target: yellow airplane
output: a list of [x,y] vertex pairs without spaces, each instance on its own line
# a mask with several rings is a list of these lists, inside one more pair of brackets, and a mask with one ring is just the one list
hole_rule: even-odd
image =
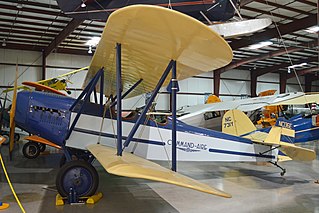
[[[71,93],[67,88],[67,83],[73,83],[69,80],[70,78],[70,77],[77,73],[88,69],[90,67],[88,66],[81,68],[58,76],[56,77],[38,81],[34,83],[36,83],[52,88],[56,90],[66,91],[68,94],[72,94]],[[24,86],[18,86],[17,89],[19,90],[21,89],[26,90],[30,90],[30,87]],[[13,91],[13,88],[9,88],[9,89],[4,90],[3,93],[7,93],[8,92]]]

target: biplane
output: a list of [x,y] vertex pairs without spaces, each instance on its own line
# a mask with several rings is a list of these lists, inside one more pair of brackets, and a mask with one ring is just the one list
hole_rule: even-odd
[[[22,83],[25,85],[21,86],[20,86],[16,89],[31,90],[31,88],[35,88],[35,90],[46,91],[58,93],[58,91],[64,91],[68,93],[69,94],[71,94],[71,91],[67,89],[67,83],[71,83],[70,78],[77,73],[88,69],[88,67],[85,67],[78,69],[55,77],[35,82],[26,82]],[[5,90],[1,93],[6,93],[14,90],[12,89],[14,88],[10,88]]]
[[[307,94],[300,92],[293,93],[287,93],[244,99],[223,102],[217,101],[219,102],[214,101],[210,103],[192,106],[188,106],[184,107],[177,112],[180,114],[179,120],[191,125],[220,131],[222,129],[221,122],[225,110],[238,109],[245,112],[251,113],[262,108],[266,108],[263,112],[267,111],[278,112],[282,106],[293,105],[304,105],[312,103],[317,103],[319,99],[319,94]],[[310,113],[307,115],[297,115],[290,118],[285,117],[292,124],[295,131],[295,143],[311,141],[319,138],[319,119],[318,115],[312,115]],[[269,132],[272,127],[267,127],[259,130],[265,132]],[[273,119],[273,125],[277,123],[278,126],[278,114]]]
[[[228,44],[222,37],[200,22],[188,16],[175,11],[160,7],[144,5],[135,5],[120,9],[111,14],[107,22],[99,44],[91,62],[84,84],[85,88],[77,99],[60,95],[36,91],[20,91],[14,101],[11,118],[20,128],[62,147],[67,161],[60,169],[56,178],[57,191],[63,196],[67,196],[71,190],[76,190],[78,196],[88,196],[94,194],[98,185],[98,175],[92,164],[94,159],[100,162],[108,173],[133,178],[141,178],[173,184],[224,197],[231,197],[230,194],[177,173],[177,161],[233,161],[254,162],[258,161],[277,162],[278,148],[281,147],[277,138],[289,131],[279,127],[269,133],[265,143],[246,138],[188,125],[176,119],[176,96],[178,81],[200,73],[217,69],[231,62],[233,54]],[[161,87],[171,83],[172,99],[172,115],[165,120],[157,121],[146,115]],[[122,111],[122,102],[124,98],[135,96],[152,90],[152,94],[142,111]],[[298,155],[298,160],[313,160],[315,153],[311,150],[284,144]],[[167,160],[172,162],[170,170],[148,160]],[[294,159],[292,152],[287,152],[288,156]],[[105,103],[104,96],[108,98]]]
[[[225,38],[228,38],[252,33],[268,27],[273,22],[268,18],[263,18],[247,20],[243,20],[239,12],[239,0],[219,0],[209,1],[187,0],[173,0],[169,1],[161,0],[154,0],[150,1],[142,0],[125,1],[121,0],[115,1],[109,1],[105,0],[95,1],[87,0],[89,1],[77,0],[72,1],[62,0],[57,0],[59,6],[64,13],[65,14],[73,18],[96,20],[107,20],[107,19],[111,13],[123,7],[137,4],[154,5],[168,8],[188,15],[204,23],[208,24],[210,28],[221,35]],[[227,21],[235,15],[236,12],[241,19],[241,21]]]

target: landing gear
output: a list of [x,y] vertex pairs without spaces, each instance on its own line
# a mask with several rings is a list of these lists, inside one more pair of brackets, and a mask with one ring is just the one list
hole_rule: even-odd
[[40,152],[44,152],[46,148],[46,144],[40,143],[38,143],[40,150]]
[[81,160],[75,160],[65,163],[59,171],[56,178],[56,183],[57,189],[59,193],[62,197],[67,197],[71,191],[75,191],[78,197],[82,197],[94,195],[97,189],[99,183],[99,179],[98,174],[95,168],[89,163],[85,161]]
[[23,147],[22,151],[24,156],[29,159],[33,159],[38,157],[40,153],[40,148],[38,143],[31,141],[30,141],[26,143]]
[[[6,140],[3,144],[3,145],[7,145],[11,142],[10,141],[9,133],[3,133],[2,136],[6,138]],[[16,142],[20,140],[20,135],[18,133],[14,133],[14,141]]]
[[279,174],[282,176],[284,176],[286,172],[286,169],[280,166],[280,164],[279,166],[277,162],[268,161],[270,162],[270,163],[277,167],[281,169],[283,171]]

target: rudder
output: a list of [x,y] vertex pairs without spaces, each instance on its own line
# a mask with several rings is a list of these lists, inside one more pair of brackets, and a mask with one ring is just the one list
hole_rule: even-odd
[[234,135],[236,136],[240,136],[256,130],[256,128],[252,122],[242,111],[236,109],[234,110],[230,110],[225,113],[222,120],[222,132],[228,134]]

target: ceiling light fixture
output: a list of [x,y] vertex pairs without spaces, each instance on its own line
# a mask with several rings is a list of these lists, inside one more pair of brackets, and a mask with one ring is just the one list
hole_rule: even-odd
[[82,1],[81,7],[84,8],[86,7],[85,1]]
[[92,54],[92,46],[89,46],[88,53],[91,54]]
[[315,33],[319,32],[319,26],[317,25],[310,27],[304,30],[307,32],[310,33]]
[[2,47],[5,47],[6,45],[6,39],[3,39]]
[[273,44],[273,42],[269,41],[262,41],[264,42],[259,42],[259,43],[248,46],[248,49],[252,49],[250,50],[254,49],[258,49],[263,47],[268,46]]

